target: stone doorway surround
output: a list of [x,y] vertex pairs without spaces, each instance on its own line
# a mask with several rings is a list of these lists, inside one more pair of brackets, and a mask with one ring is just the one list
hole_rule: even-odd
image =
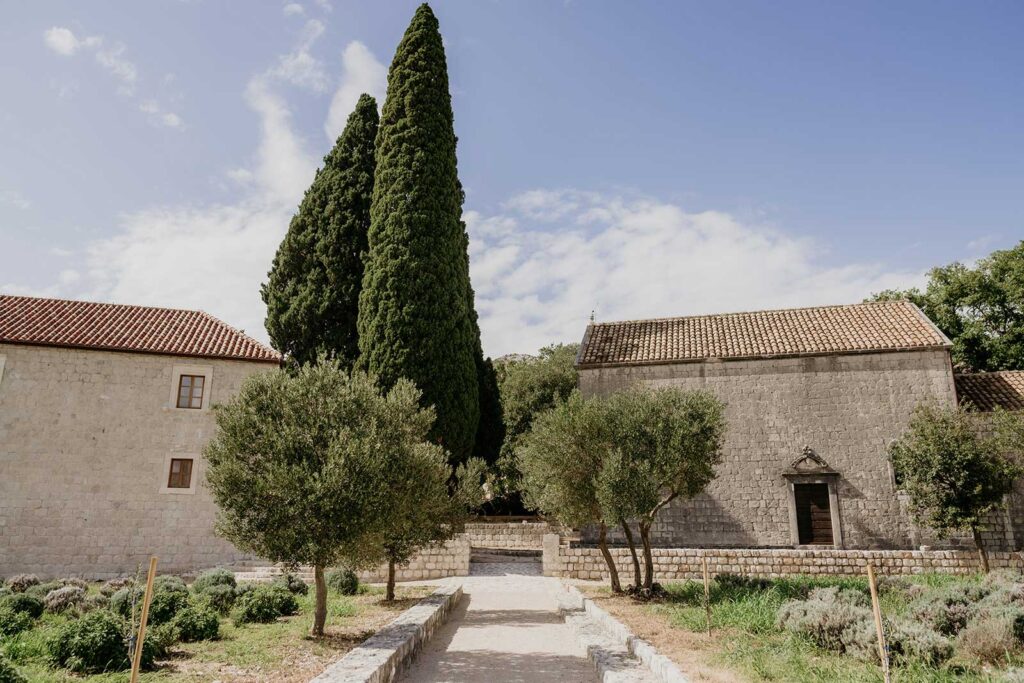
[[[808,445],[803,448],[802,455],[794,461],[781,475],[787,480],[789,512],[790,532],[791,542],[794,548],[816,548],[831,547],[837,549],[843,549],[843,541],[838,489],[839,472],[835,470]],[[824,484],[828,486],[828,493],[833,542],[831,546],[815,545],[801,545],[800,541],[795,488],[797,484]]]

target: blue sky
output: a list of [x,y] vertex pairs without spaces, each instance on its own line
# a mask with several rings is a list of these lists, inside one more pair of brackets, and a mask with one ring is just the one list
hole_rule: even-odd
[[[579,339],[591,310],[602,320],[855,301],[883,287],[919,284],[927,267],[956,260],[969,261],[1024,236],[1024,94],[1018,78],[1024,71],[1024,7],[1020,3],[906,2],[658,2],[437,0],[433,5],[445,35],[470,233],[472,273],[488,353],[530,352],[543,343]],[[265,340],[258,288],[295,206],[360,91],[383,97],[386,68],[416,2],[159,0],[152,2],[6,2],[0,23],[0,291],[203,309]]]

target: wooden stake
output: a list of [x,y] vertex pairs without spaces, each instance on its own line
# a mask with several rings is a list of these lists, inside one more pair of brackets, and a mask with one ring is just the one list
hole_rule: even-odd
[[141,663],[144,641],[149,609],[151,601],[154,581],[156,575],[157,563],[157,557],[151,556],[150,563],[140,619],[139,629],[135,645],[135,649],[132,664],[130,683],[138,683],[139,674]]
[[711,615],[710,596],[709,575],[706,556],[702,556],[702,565],[704,589],[706,616],[707,635],[711,636]]
[[890,679],[889,663],[887,649],[886,645],[876,579],[873,567],[870,563],[867,566],[867,571],[872,602],[873,611],[878,641],[879,654],[882,665],[884,679],[885,683],[889,683]]

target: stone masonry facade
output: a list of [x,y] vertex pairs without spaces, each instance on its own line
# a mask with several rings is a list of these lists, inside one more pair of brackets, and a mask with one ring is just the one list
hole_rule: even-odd
[[[930,573],[966,574],[980,572],[980,561],[976,551],[958,550],[848,550],[826,549],[814,550],[774,549],[683,549],[655,548],[653,554],[656,581],[702,578],[702,561],[705,557],[710,575],[725,573],[775,578],[798,574],[863,576],[869,563],[883,574],[907,574]],[[589,580],[604,580],[608,578],[607,566],[599,550],[591,547],[574,547],[566,543],[559,544],[557,535],[549,543],[547,538],[543,560],[544,575]],[[633,568],[628,548],[611,548],[612,554],[623,586],[633,582]],[[991,552],[989,558],[991,568],[1024,569],[1024,558],[1017,552]]]
[[[0,508],[0,575],[31,571],[47,577],[70,576],[102,578],[131,573],[155,554],[162,572],[187,571],[250,559],[213,533],[216,506],[202,483],[204,473],[202,450],[216,428],[210,406],[234,395],[247,376],[276,367],[260,362],[0,343]],[[179,409],[174,402],[178,376],[183,373],[206,376],[206,393],[202,409]],[[193,458],[192,489],[178,492],[168,488],[168,468],[171,457]]]
[[475,548],[492,548],[523,550],[541,550],[544,535],[552,532],[551,526],[545,522],[524,522],[514,523],[488,522],[486,523],[466,523],[465,528],[465,534],[470,545]]
[[[689,501],[674,502],[660,514],[653,530],[653,543],[665,547],[794,547],[790,486],[783,474],[807,446],[834,471],[836,546],[850,548],[911,548],[938,542],[911,524],[904,499],[899,495],[887,455],[888,444],[903,433],[916,406],[926,401],[939,406],[955,406],[954,378],[948,352],[942,348],[910,351],[843,354],[581,368],[579,384],[583,395],[603,395],[634,385],[710,390],[725,403],[728,428],[717,476],[705,493]],[[1013,530],[1001,514],[987,540],[992,549],[1013,548]],[[593,530],[585,532],[584,540],[594,541]]]

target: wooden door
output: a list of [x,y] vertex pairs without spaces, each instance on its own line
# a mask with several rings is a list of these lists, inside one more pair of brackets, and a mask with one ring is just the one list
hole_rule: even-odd
[[794,491],[798,529],[799,545],[833,545],[832,523],[829,496],[829,488],[827,484],[794,484]]

